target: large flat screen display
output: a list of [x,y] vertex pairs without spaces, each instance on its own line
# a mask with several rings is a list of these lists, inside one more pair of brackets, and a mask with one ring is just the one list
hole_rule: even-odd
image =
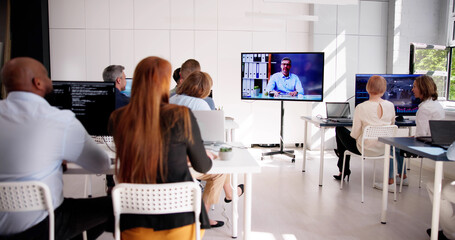
[[393,103],[395,107],[395,111],[397,116],[412,116],[416,114],[420,100],[415,97],[412,91],[413,84],[416,78],[421,75],[399,74],[357,74],[356,76],[355,89],[356,87],[355,96],[355,106],[369,99],[368,91],[367,93],[366,89],[366,85],[370,77],[374,75],[378,75],[384,77],[387,82],[387,89],[382,98],[389,101]]
[[108,135],[108,123],[110,115],[115,109],[115,82],[99,82],[77,81],[53,81],[54,92],[46,98],[51,105],[61,109],[67,109],[72,111],[75,113],[76,117],[82,124],[90,135]]
[[323,52],[263,52],[256,53],[241,53],[241,98],[249,100],[275,100],[298,101],[323,101],[324,57]]

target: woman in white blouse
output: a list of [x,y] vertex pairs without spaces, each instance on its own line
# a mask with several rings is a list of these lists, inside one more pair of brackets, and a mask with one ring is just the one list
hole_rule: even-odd
[[445,118],[445,113],[442,106],[437,99],[438,98],[437,89],[436,85],[431,77],[426,75],[423,75],[415,79],[412,90],[416,98],[419,98],[421,101],[419,108],[416,114],[416,131],[415,136],[431,136],[429,125],[429,120],[440,120]]
[[[431,77],[426,75],[421,76],[417,77],[413,84],[412,90],[415,97],[421,100],[418,110],[416,114],[416,130],[415,135],[416,137],[423,136],[431,136],[429,125],[429,120],[440,120],[445,118],[445,113],[443,108],[441,104],[437,100],[438,96],[437,89],[436,85]],[[400,154],[399,150],[396,151],[397,159],[397,171],[399,174],[399,179],[401,179],[401,175],[403,162],[403,158]],[[393,172],[393,165],[391,161],[389,173],[389,185],[394,183]],[[406,173],[406,169],[404,169],[403,180],[403,186],[409,185],[408,184]]]
[[[383,77],[374,75],[367,82],[366,88],[369,95],[369,100],[362,103],[357,106],[354,113],[352,132],[344,127],[336,127],[336,137],[337,147],[336,152],[338,156],[338,161],[339,175],[333,175],[335,179],[340,180],[348,175],[348,180],[351,173],[350,168],[350,156],[346,157],[344,176],[341,176],[344,152],[347,150],[360,155],[359,149],[362,149],[362,136],[365,128],[370,125],[389,125],[394,124],[395,118],[394,104],[381,98],[386,90],[387,86],[387,82]],[[365,141],[364,151],[367,156],[378,156],[384,154],[384,145],[379,143],[376,141]]]

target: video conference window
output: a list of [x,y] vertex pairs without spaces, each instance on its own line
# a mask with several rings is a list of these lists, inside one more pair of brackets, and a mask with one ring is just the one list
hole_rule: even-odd
[[115,109],[115,82],[98,82],[76,81],[53,81],[54,93],[46,97],[46,98],[51,105],[61,109],[68,109],[75,113],[76,117],[82,124],[90,135],[108,135],[108,123],[110,115]]
[[303,53],[241,53],[241,68],[242,90],[241,99],[267,100],[316,101],[322,101],[323,97],[324,56],[323,52],[307,52]]

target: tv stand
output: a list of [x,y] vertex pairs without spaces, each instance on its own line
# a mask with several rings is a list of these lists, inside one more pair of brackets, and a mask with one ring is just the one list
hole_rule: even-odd
[[280,149],[277,151],[275,151],[263,153],[262,154],[261,160],[265,159],[264,158],[264,156],[270,156],[279,154],[283,154],[287,156],[292,158],[291,160],[293,164],[295,161],[295,157],[294,150],[284,150],[283,147],[284,146],[283,139],[283,127],[284,109],[284,104],[282,100],[281,102],[281,110],[280,129]]

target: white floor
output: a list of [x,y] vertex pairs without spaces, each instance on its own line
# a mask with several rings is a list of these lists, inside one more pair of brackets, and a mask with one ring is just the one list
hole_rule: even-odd
[[[409,187],[403,187],[403,192],[398,194],[397,202],[393,202],[393,194],[389,194],[388,215],[388,224],[380,224],[381,191],[372,188],[373,168],[372,161],[366,163],[366,175],[365,202],[361,204],[360,167],[360,159],[353,159],[351,165],[352,174],[350,181],[345,184],[343,190],[339,190],[339,181],[334,180],[332,175],[338,173],[334,151],[326,151],[325,155],[324,184],[323,188],[318,186],[319,173],[319,151],[309,151],[306,172],[302,172],[302,148],[296,149],[296,163],[291,163],[290,158],[283,156],[266,157],[263,161],[260,160],[261,152],[270,150],[263,148],[255,148],[250,150],[252,154],[262,164],[262,173],[253,175],[252,239],[269,240],[321,239],[386,239],[390,240],[399,239],[429,239],[425,230],[431,226],[431,204],[425,186],[428,181],[432,181],[433,173],[423,169],[422,188],[418,188],[419,170],[418,166],[411,165],[412,170],[408,172],[410,183]],[[225,204],[222,200],[223,196],[213,210],[208,214],[212,219],[225,221],[226,225],[220,228],[208,230],[203,239],[231,239],[229,219],[224,216],[230,215],[231,204]],[[65,175],[65,197],[78,197],[83,196],[84,176]],[[104,194],[104,176],[92,177],[93,185],[93,195],[98,196]],[[239,224],[239,239],[242,239],[243,223],[242,215],[240,215]],[[382,163],[377,162],[377,177],[382,177]],[[112,234],[105,233],[99,239],[113,239]],[[239,201],[239,212],[243,212],[243,196]],[[243,178],[239,177],[239,182],[243,182]]]

